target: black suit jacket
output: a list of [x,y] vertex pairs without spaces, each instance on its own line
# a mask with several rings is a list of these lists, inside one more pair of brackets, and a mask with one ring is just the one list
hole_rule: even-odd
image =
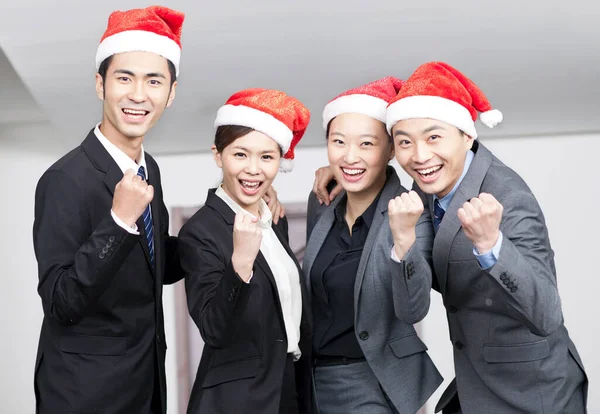
[[[182,265],[185,273],[187,301],[190,314],[198,327],[205,343],[199,367],[190,398],[188,413],[234,414],[238,413],[275,414],[279,413],[280,394],[287,353],[287,340],[279,297],[273,275],[263,255],[259,252],[254,267],[251,283],[245,284],[232,268],[234,211],[210,189],[205,205],[184,226],[179,234]],[[309,307],[301,270],[287,242],[287,221],[283,218],[277,226],[273,224],[273,230],[298,267],[303,301],[302,308],[300,348],[303,357],[295,363],[297,388],[301,412],[310,412],[311,384],[310,362],[311,338]]]
[[38,292],[41,296],[44,313],[35,371],[35,389],[38,413],[134,413],[149,412],[156,382],[159,407],[153,409],[166,412],[165,356],[166,348],[161,300],[163,283],[172,283],[182,278],[176,238],[168,237],[168,213],[163,202],[159,168],[153,158],[145,154],[150,183],[156,190],[151,206],[154,226],[156,271],[151,268],[142,218],[136,223],[142,235],[132,235],[117,225],[111,216],[113,190],[124,174],[91,130],[82,144],[63,157],[47,170],[38,182],[35,197],[35,218],[33,236],[39,276]]

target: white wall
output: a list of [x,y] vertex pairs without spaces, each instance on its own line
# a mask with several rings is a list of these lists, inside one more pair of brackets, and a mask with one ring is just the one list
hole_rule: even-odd
[[[590,381],[588,409],[590,413],[600,412],[600,397],[593,392],[597,390],[596,379],[600,377],[600,357],[594,351],[600,344],[596,329],[592,307],[596,299],[596,288],[600,288],[599,274],[593,261],[598,245],[596,237],[600,232],[600,224],[595,218],[593,212],[586,209],[600,204],[595,177],[597,155],[600,151],[600,135],[575,135],[577,136],[538,137],[482,140],[503,162],[517,171],[529,184],[541,205],[547,220],[552,244],[555,251],[559,285],[566,325],[583,359]],[[219,181],[220,174],[209,153],[192,155],[156,157],[162,172],[165,201],[169,208],[176,206],[194,206],[204,202],[207,190]],[[435,362],[445,379],[444,384],[430,400],[426,408],[427,413],[431,413],[445,386],[453,377],[452,349],[449,339],[445,314],[440,296],[433,292],[431,311],[421,325],[423,337]],[[297,150],[295,170],[291,173],[278,175],[274,185],[282,202],[304,202],[312,186],[315,169],[327,163],[325,148],[301,149]],[[172,288],[166,288],[164,297],[167,320],[167,334],[171,350],[175,349],[172,312],[173,302]],[[174,356],[171,352],[168,356],[169,395],[170,414],[182,414],[175,411],[176,377]],[[412,182],[404,172],[400,172],[402,182],[408,187]]]
[[0,365],[2,369],[0,392],[0,411],[4,413],[18,414],[35,412],[35,402],[33,388],[33,373],[42,318],[41,300],[37,294],[37,265],[34,257],[32,236],[35,184],[46,168],[54,162],[55,156],[32,152],[32,146],[23,145],[27,137],[40,135],[42,139],[46,130],[38,127],[13,127],[9,131],[5,129],[0,130],[0,186],[3,196],[0,205],[0,262],[2,266],[0,273],[2,287],[0,291],[0,314],[2,338],[0,342]]
[[[595,382],[600,376],[600,357],[594,351],[600,344],[592,310],[600,284],[594,260],[598,246],[596,235],[600,233],[600,226],[592,209],[600,203],[595,176],[596,159],[600,149],[600,135],[482,140],[496,155],[522,175],[534,191],[545,213],[556,258],[559,284],[567,327],[580,352],[590,378],[589,413],[600,412],[600,397],[594,392],[599,389]],[[41,135],[41,130],[15,129],[8,135],[0,131],[0,183],[4,196],[0,208],[0,227],[2,231],[0,254],[3,287],[0,291],[0,306],[2,326],[2,340],[0,344],[0,365],[3,369],[0,392],[0,411],[13,414],[34,412],[33,371],[42,314],[41,304],[37,292],[37,271],[31,239],[35,184],[43,172],[60,154],[45,154],[32,152],[41,145],[18,145],[26,136]],[[156,157],[161,166],[165,198],[168,207],[196,205],[204,201],[207,189],[219,182],[219,171],[208,154]],[[295,171],[286,175],[280,174],[275,183],[280,199],[286,202],[304,201],[311,188],[315,169],[326,163],[325,149],[298,149]],[[445,317],[438,294],[434,293],[432,307],[423,324],[423,335],[432,357],[448,382],[452,377],[451,347],[448,338]],[[176,414],[176,389],[175,338],[173,316],[173,289],[167,286],[164,299],[169,347],[167,360],[169,388],[169,414]],[[408,186],[410,181],[401,173],[402,181]],[[427,413],[432,412],[434,403],[428,406]],[[431,401],[437,401],[441,388]]]

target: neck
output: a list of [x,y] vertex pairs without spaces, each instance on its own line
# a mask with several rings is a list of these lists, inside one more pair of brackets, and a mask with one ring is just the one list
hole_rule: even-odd
[[121,133],[105,118],[104,118],[99,128],[102,134],[114,145],[122,151],[136,163],[141,159],[141,150],[144,137],[130,138],[125,136]]
[[382,179],[372,185],[370,188],[360,192],[347,192],[347,200],[345,218],[350,230],[350,232],[357,218],[362,215],[373,202],[385,184],[387,176],[384,172]]

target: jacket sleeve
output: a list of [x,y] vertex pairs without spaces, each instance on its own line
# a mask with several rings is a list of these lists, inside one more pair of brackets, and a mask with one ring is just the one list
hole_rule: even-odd
[[210,234],[207,228],[188,222],[182,229],[179,236],[179,244],[181,259],[181,263],[185,276],[185,282],[187,302],[190,315],[196,324],[205,343],[212,347],[217,348],[226,346],[231,333],[232,319],[244,308],[250,285],[244,282],[237,274],[233,268],[231,261],[231,255],[226,255],[215,239],[218,235]]
[[556,272],[554,264],[554,253],[550,245],[546,224],[539,205],[531,193],[522,191],[514,192],[504,200],[499,200],[504,209],[500,230],[504,234],[498,260],[494,266],[485,270],[498,284],[505,293],[507,304],[511,307],[535,335],[548,336],[557,330],[563,323],[561,304],[556,281]]
[[38,292],[41,297],[45,316],[64,324],[78,324],[86,310],[106,289],[117,274],[119,269],[141,236],[131,234],[116,224],[108,208],[102,221],[92,227],[83,193],[72,178],[60,170],[50,170],[44,174],[38,183],[35,196],[35,217],[33,229],[33,239],[39,277]]
[[[393,242],[389,252],[390,256],[388,260],[390,264],[395,313],[397,318],[408,324],[413,324],[422,320],[429,312],[432,281],[431,256],[433,240],[433,229],[429,212],[426,208],[418,221],[416,227],[416,241],[406,254],[403,260],[399,262],[391,258]],[[389,232],[391,240],[391,229]]]

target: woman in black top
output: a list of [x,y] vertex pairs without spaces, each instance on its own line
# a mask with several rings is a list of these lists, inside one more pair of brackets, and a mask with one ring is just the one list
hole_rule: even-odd
[[310,362],[310,323],[302,274],[288,243],[286,218],[273,225],[270,212],[262,198],[281,168],[289,170],[295,146],[303,135],[309,120],[309,112],[300,102],[276,90],[251,89],[235,93],[217,113],[215,142],[212,149],[216,163],[223,170],[223,182],[217,189],[210,190],[205,204],[184,226],[179,234],[182,266],[185,272],[187,301],[190,314],[198,327],[205,344],[188,406],[188,413],[231,413],[280,414],[309,413],[311,409]]
[[[413,312],[396,291],[394,284],[405,282],[408,273],[400,259],[404,259],[414,242],[415,226],[423,207],[418,196],[402,187],[394,169],[387,164],[394,156],[393,142],[385,127],[386,108],[401,86],[401,81],[394,78],[386,78],[344,93],[330,102],[323,111],[323,125],[326,130],[329,169],[344,192],[328,207],[317,203],[313,194],[309,202],[307,233],[308,240],[303,269],[307,278],[313,317],[313,347],[315,398],[320,414],[339,413],[415,413],[441,383],[441,377],[425,351],[426,347],[419,339],[412,325],[426,315],[429,304]],[[388,210],[398,212],[406,208],[411,211],[406,217],[414,221],[408,227],[413,237],[400,237],[395,246],[388,220],[397,221],[404,213],[388,215]],[[392,259],[393,246],[397,257]]]

